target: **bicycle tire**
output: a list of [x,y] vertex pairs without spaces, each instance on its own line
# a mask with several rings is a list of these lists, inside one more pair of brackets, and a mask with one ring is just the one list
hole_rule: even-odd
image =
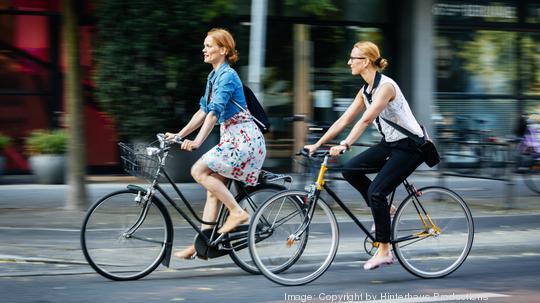
[[[313,281],[321,276],[328,269],[336,255],[339,242],[339,230],[335,216],[331,210],[323,200],[319,198],[316,202],[316,206],[313,213],[308,213],[309,209],[306,202],[309,196],[308,192],[299,190],[287,190],[274,195],[261,206],[254,215],[250,224],[248,240],[251,256],[258,269],[266,278],[280,285],[291,286],[303,285]],[[296,239],[291,239],[292,234],[300,230],[306,216],[311,216],[310,224],[303,233],[299,234]]]
[[[395,255],[403,267],[413,275],[423,278],[439,278],[449,275],[460,267],[466,259],[472,247],[474,236],[474,224],[471,212],[464,200],[456,193],[444,187],[433,186],[423,188],[405,198],[398,208],[392,224],[393,248]],[[426,211],[437,228],[430,228],[427,218],[424,214],[423,219],[426,224],[419,218],[418,211],[422,212],[422,209]],[[394,242],[398,239],[403,239],[411,235],[409,241]]]
[[[241,207],[247,209],[248,213],[253,215],[258,207],[264,203],[269,197],[281,191],[286,190],[286,187],[282,185],[269,183],[263,183],[255,186],[246,188],[247,194],[243,192],[239,193],[236,198]],[[239,267],[245,271],[252,274],[259,274],[258,270],[251,258],[248,247],[247,235],[248,231],[246,229],[244,238],[232,241],[229,244],[232,249],[229,255],[233,262]]]
[[91,267],[99,274],[109,279],[117,281],[137,280],[154,271],[164,259],[167,248],[172,244],[173,234],[172,223],[168,212],[162,203],[154,196],[148,203],[150,204],[143,220],[135,231],[127,238],[125,233],[133,226],[143,212],[142,204],[137,202],[135,198],[143,196],[135,190],[126,189],[108,194],[99,200],[90,207],[83,221],[81,232],[81,245],[84,256]]

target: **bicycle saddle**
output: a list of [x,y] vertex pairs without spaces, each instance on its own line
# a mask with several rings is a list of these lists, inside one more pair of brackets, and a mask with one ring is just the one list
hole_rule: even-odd
[[276,174],[262,169],[259,175],[259,183],[271,183],[280,180],[284,180],[287,182],[292,182],[292,178],[290,175],[282,174]]

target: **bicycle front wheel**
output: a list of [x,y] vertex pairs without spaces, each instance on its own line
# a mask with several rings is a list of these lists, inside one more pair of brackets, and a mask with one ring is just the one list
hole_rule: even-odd
[[277,194],[264,203],[257,211],[253,217],[250,225],[248,240],[251,255],[259,271],[272,281],[282,285],[302,285],[310,282],[321,276],[328,268],[332,262],[337,252],[339,236],[337,221],[332,211],[321,199],[317,200],[313,210],[308,207],[309,203],[308,192],[296,190],[289,190]]
[[134,280],[144,277],[156,269],[164,258],[166,249],[166,243],[172,243],[172,227],[170,217],[163,204],[154,198],[147,202],[141,202],[143,194],[133,190],[122,190],[108,195],[97,202],[89,209],[83,223],[81,231],[81,243],[84,256],[93,269],[104,277],[114,280]]
[[[284,186],[277,184],[259,184],[258,186],[246,188],[247,193],[240,193],[236,198],[240,206],[252,215],[253,215],[258,208],[270,197],[277,193],[286,189]],[[235,264],[248,273],[256,274],[260,273],[253,262],[249,253],[247,237],[248,232],[247,227],[245,229],[234,233],[234,238],[229,243],[231,250],[229,255]]]
[[474,227],[472,215],[467,205],[459,195],[448,189],[441,187],[426,187],[408,196],[398,208],[393,221],[393,248],[397,258],[407,271],[419,277],[426,278],[438,278],[443,277],[453,272],[461,266],[467,257],[471,249],[474,236]]

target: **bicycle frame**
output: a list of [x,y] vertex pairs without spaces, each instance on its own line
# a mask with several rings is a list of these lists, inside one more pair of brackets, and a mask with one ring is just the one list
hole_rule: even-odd
[[[315,209],[316,203],[320,196],[320,193],[324,190],[328,193],[353,221],[366,235],[373,243],[373,247],[378,247],[379,243],[375,241],[375,237],[368,230],[356,217],[348,207],[344,203],[335,192],[328,187],[325,181],[325,176],[328,169],[328,161],[329,155],[326,154],[320,168],[317,180],[311,186],[306,203],[309,203],[307,214],[301,227],[293,234],[295,239],[298,239],[302,233],[306,230],[310,223]],[[428,230],[432,229],[434,233],[439,233],[441,232],[440,228],[435,225],[418,199],[417,199],[422,193],[417,190],[413,184],[409,183],[406,178],[402,183],[404,186],[408,196],[410,195],[416,198],[414,204],[417,212],[424,226],[425,230],[419,233],[397,239],[391,239],[390,243],[397,243],[411,240],[417,238],[423,238],[430,235]],[[391,194],[390,201],[393,201],[395,195],[396,189],[394,189]]]
[[[158,137],[160,142],[160,149],[149,150],[158,158],[159,164],[151,184],[145,189],[136,185],[128,185],[128,188],[139,192],[139,197],[141,193],[145,196],[140,197],[144,206],[137,221],[128,230],[124,235],[126,237],[131,237],[132,235],[144,221],[149,208],[151,205],[152,198],[157,190],[168,202],[188,223],[204,241],[207,246],[211,247],[215,247],[227,240],[233,240],[241,238],[245,231],[230,232],[224,240],[224,234],[217,234],[218,224],[224,220],[226,213],[226,207],[222,204],[219,209],[216,222],[207,222],[197,215],[191,204],[186,198],[164,168],[165,162],[171,146]],[[160,185],[158,180],[161,174],[165,177],[167,181],[172,187],[177,195],[188,209],[190,215],[183,210],[165,191]],[[234,180],[229,180],[226,188],[230,189],[233,183],[238,192],[245,195],[250,206],[254,209],[257,207],[251,199],[245,187],[241,182]],[[209,236],[202,231],[196,222],[207,225],[214,225]],[[167,243],[167,252],[163,262],[167,267],[170,259],[170,253],[172,249],[172,243]],[[228,250],[232,250],[233,248],[220,247],[220,249]]]

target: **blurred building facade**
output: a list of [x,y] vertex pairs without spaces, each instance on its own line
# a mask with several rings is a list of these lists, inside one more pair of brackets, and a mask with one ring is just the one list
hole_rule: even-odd
[[[382,55],[391,62],[386,74],[397,80],[420,121],[439,137],[484,130],[493,136],[504,137],[512,135],[520,115],[540,111],[540,1],[510,0],[489,1],[433,0],[334,0],[336,10],[318,17],[283,1],[267,1],[266,45],[263,71],[261,100],[272,119],[272,132],[268,135],[269,155],[266,166],[290,169],[292,152],[310,138],[305,131],[307,123],[291,117],[303,115],[312,123],[324,126],[334,121],[350,103],[363,83],[359,77],[352,77],[347,62],[353,44],[360,40],[372,40],[381,47]],[[59,33],[60,1],[0,0],[0,121],[0,130],[19,139],[31,129],[53,127],[62,123],[57,119],[63,108],[62,95],[62,54]],[[114,123],[93,101],[89,92],[86,111],[90,136],[88,164],[93,167],[114,167],[117,163]],[[235,35],[241,57],[237,68],[242,78],[247,82],[250,30],[250,0],[237,1],[234,17],[221,20],[219,25],[230,29]],[[89,76],[92,69],[91,43],[95,30],[95,17],[89,1],[81,1],[83,15],[81,27],[82,51],[81,63],[87,73],[85,85],[91,93],[92,83]],[[17,149],[11,158],[11,171],[25,170],[23,150]],[[372,129],[360,140],[369,141],[377,140],[377,133]],[[99,138],[114,138],[103,143]],[[208,29],[200,29],[201,38]]]
[[[63,121],[65,104],[63,89],[64,57],[61,33],[61,0],[0,0],[0,132],[13,138],[13,143],[5,152],[7,160],[7,173],[26,173],[29,167],[24,147],[24,140],[33,129],[51,129],[65,126]],[[86,139],[88,143],[87,162],[90,167],[104,168],[105,170],[118,164],[118,158],[116,144],[117,137],[114,123],[107,114],[102,112],[93,98],[93,84],[91,77],[93,67],[92,56],[92,39],[95,33],[95,17],[91,14],[94,10],[90,1],[79,1],[81,16],[80,20],[81,66],[84,90],[86,126]]]

